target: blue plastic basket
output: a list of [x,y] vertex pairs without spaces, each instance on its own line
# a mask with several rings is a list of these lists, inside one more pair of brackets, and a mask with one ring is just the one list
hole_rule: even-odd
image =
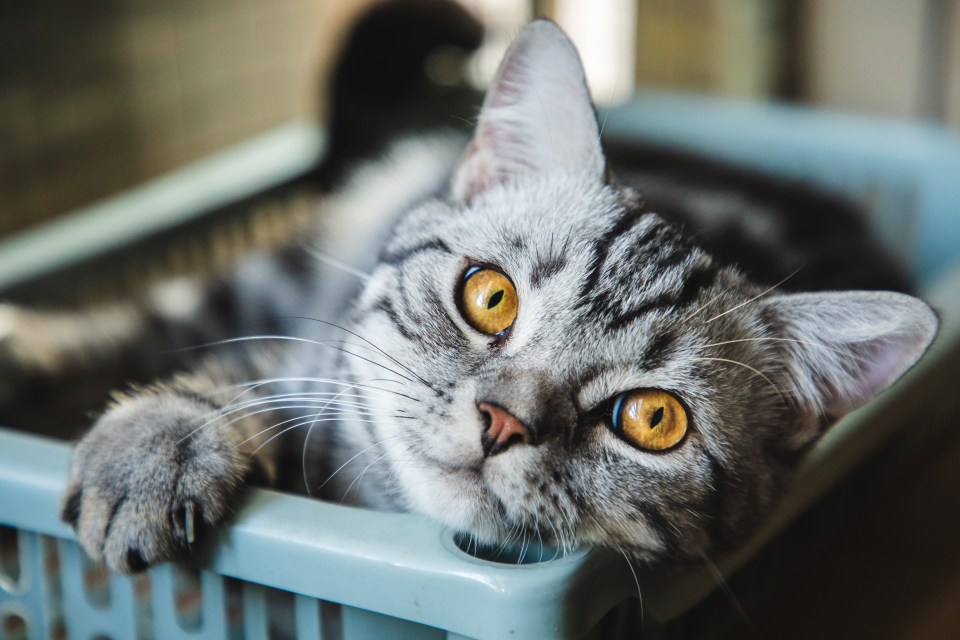
[[[57,520],[57,502],[67,477],[70,445],[0,428],[0,596],[0,638],[240,638],[295,637],[304,639],[429,638],[580,638],[602,634],[596,624],[611,610],[643,593],[643,621],[627,612],[618,623],[634,637],[682,616],[713,590],[716,580],[706,571],[635,567],[636,576],[620,555],[585,548],[561,558],[530,549],[520,565],[483,560],[461,549],[451,531],[413,514],[378,513],[261,490],[254,491],[232,526],[218,537],[199,571],[164,565],[134,579],[108,575],[85,560],[69,529]],[[956,392],[960,343],[960,139],[937,128],[784,108],[647,94],[608,114],[606,134],[669,143],[821,184],[865,202],[883,236],[915,270],[926,297],[942,314],[943,328],[929,356],[896,387],[839,424],[815,449],[794,492],[751,545],[719,566],[728,575],[759,552],[767,542],[903,426],[917,406]],[[0,245],[0,288],[9,288],[51,270],[60,269],[237,200],[239,184],[248,193],[271,187],[307,170],[323,141],[309,126],[291,126]]]

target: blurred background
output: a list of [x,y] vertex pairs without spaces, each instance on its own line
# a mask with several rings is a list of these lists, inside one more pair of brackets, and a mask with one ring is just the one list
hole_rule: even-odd
[[[381,137],[383,122],[364,108],[385,103],[392,120],[454,121],[450,95],[482,88],[490,79],[509,40],[533,16],[549,16],[561,24],[578,44],[600,110],[642,90],[689,92],[740,100],[783,102],[886,118],[936,123],[960,130],[960,0],[268,0],[92,0],[88,2],[5,0],[0,3],[0,236],[11,234],[150,179],[290,121],[338,122],[356,140]],[[960,490],[960,442],[952,442],[933,454],[908,478],[898,478],[870,498],[864,512],[762,608],[748,608],[745,621],[730,637],[803,638],[809,637],[960,638],[960,513],[955,506]],[[410,60],[424,60],[422,80],[401,64],[401,49]],[[356,31],[369,11],[387,8],[378,22]],[[431,88],[406,97],[404,89],[426,80]],[[443,96],[434,114],[424,96]],[[723,609],[738,606],[723,598]]]
[[[0,235],[10,233],[143,181],[287,121],[326,117],[333,70],[357,20],[372,7],[389,3],[418,6],[424,15],[432,12],[426,0],[102,0],[82,3],[8,0],[0,5]],[[960,127],[960,0],[449,0],[460,4],[486,27],[483,43],[461,73],[440,48],[428,62],[428,74],[438,84],[467,83],[480,88],[490,78],[505,46],[519,27],[533,16],[550,16],[567,29],[581,50],[597,103],[608,106],[643,88],[704,93],[740,99],[786,101],[888,117],[942,122]]]

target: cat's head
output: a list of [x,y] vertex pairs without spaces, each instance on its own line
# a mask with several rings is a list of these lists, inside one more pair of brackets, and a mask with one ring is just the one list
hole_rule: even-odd
[[454,173],[449,196],[419,206],[405,216],[388,243],[357,307],[355,329],[386,352],[347,361],[354,379],[361,382],[395,376],[394,393],[380,393],[369,436],[402,504],[489,542],[539,537],[563,544],[587,541],[622,548],[641,558],[690,557],[739,544],[774,503],[805,451],[835,420],[893,382],[920,357],[936,332],[936,318],[925,304],[904,294],[863,292],[783,294],[754,285],[733,268],[722,267],[654,213],[646,212],[638,195],[608,180],[597,124],[576,50],[555,24],[539,20],[526,28],[513,43],[487,96],[476,132]]

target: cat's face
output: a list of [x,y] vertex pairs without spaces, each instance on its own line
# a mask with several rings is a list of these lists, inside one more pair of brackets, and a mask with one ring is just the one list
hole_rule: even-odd
[[[487,542],[540,538],[564,545],[586,541],[622,548],[639,557],[688,557],[737,544],[771,505],[804,452],[830,421],[900,375],[920,354],[933,333],[927,316],[925,330],[905,338],[911,349],[889,349],[904,324],[918,324],[922,311],[895,294],[849,307],[850,297],[768,296],[732,269],[719,266],[655,214],[644,211],[635,193],[607,183],[596,126],[574,49],[552,23],[533,23],[515,42],[487,99],[477,133],[455,173],[450,198],[421,205],[405,217],[388,243],[355,312],[355,329],[386,353],[346,361],[352,379],[362,382],[391,378],[396,392],[377,396],[378,411],[365,438],[374,444],[403,503]],[[820,316],[863,316],[836,339],[822,339]],[[904,322],[901,311],[875,311],[868,321],[866,307],[887,309],[907,305],[916,315]],[[865,333],[879,318],[893,323],[880,338]],[[882,353],[882,367],[863,365],[862,356]]]

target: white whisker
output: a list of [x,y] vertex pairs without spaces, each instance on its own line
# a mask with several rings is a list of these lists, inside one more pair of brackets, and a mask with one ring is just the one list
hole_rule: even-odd
[[818,349],[825,349],[839,354],[847,358],[853,358],[863,362],[868,362],[870,359],[842,349],[834,348],[822,343],[816,343],[796,339],[767,336],[762,337],[736,339],[702,345],[702,348],[721,346],[732,344],[750,342],[786,342],[812,346]]
[[744,363],[734,360],[722,358],[710,357],[697,357],[693,359],[700,360],[715,361],[728,363],[738,365],[749,370],[763,378],[776,392],[784,402],[786,402],[786,398],[782,392],[772,380],[758,369]]
[[[312,416],[301,417],[302,422],[293,425],[284,429],[280,432],[273,435],[251,452],[251,456],[275,439],[292,430],[306,425],[311,420],[316,419]],[[342,419],[338,417],[332,417],[328,418],[324,418],[315,422],[327,423],[325,422],[338,422]],[[259,434],[260,435],[279,426],[279,424],[273,426]],[[356,419],[357,422],[374,422],[360,419]]]
[[310,250],[311,256],[321,262],[329,266],[348,274],[356,277],[365,283],[370,279],[371,275],[354,268],[331,256],[315,248]]
[[357,387],[344,387],[337,395],[330,399],[326,405],[320,409],[308,429],[304,441],[301,463],[301,469],[305,488],[308,496],[312,495],[309,484],[307,469],[308,442],[313,432],[316,422],[319,417],[326,409],[330,402],[338,401],[340,395]]
[[618,546],[616,548],[624,558],[633,578],[636,589],[639,602],[640,618],[640,630],[642,631],[644,624],[644,611],[642,593],[638,577],[631,561],[627,554],[622,547]]
[[368,451],[380,445],[386,441],[397,437],[399,436],[388,436],[372,444],[355,454],[334,471],[318,488],[319,491],[321,489],[327,484],[342,470],[354,460]]
[[751,631],[753,636],[759,638],[763,636],[760,633],[733,592],[722,573],[712,560],[704,553],[701,556],[708,570],[726,597],[733,607],[738,616],[742,619]]
[[364,474],[375,464],[386,457],[389,452],[385,452],[375,458],[369,463],[363,469],[346,488],[341,498],[341,503],[346,499],[354,485],[357,484],[357,491],[359,495],[360,488],[359,484]]
[[784,278],[779,282],[775,284],[753,297],[707,320],[701,324],[705,325],[738,309],[757,300],[779,287],[799,272],[803,268],[800,267]]

